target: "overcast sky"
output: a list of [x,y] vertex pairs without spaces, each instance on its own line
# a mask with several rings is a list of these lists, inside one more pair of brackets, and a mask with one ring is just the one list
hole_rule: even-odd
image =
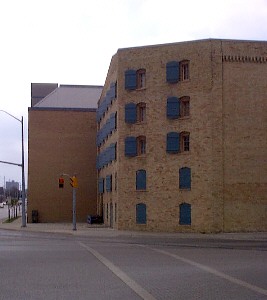
[[[106,75],[112,55],[116,53],[118,48],[185,41],[206,38],[240,39],[251,40],[267,40],[267,0],[189,0],[183,1],[177,0],[30,0],[8,0],[0,2],[0,73],[1,79],[0,110],[5,110],[20,119],[23,114],[25,121],[25,152],[27,160],[27,148],[28,108],[30,104],[30,93],[31,83],[48,83],[93,85],[104,85]],[[0,160],[21,163],[21,124],[0,111]],[[0,186],[4,185],[4,176],[6,181],[13,180],[21,182],[21,168],[0,163]]]

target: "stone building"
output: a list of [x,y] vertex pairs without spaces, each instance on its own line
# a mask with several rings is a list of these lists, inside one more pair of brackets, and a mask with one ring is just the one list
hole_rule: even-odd
[[[69,183],[69,176],[77,175],[78,180],[77,199],[77,222],[86,222],[87,214],[96,214],[96,171],[95,167],[96,155],[96,149],[95,145],[96,135],[96,112],[97,102],[100,96],[102,90],[102,86],[87,86],[47,84],[33,84],[31,85],[32,91],[32,105],[29,109],[29,146],[28,155],[29,159],[28,166],[28,222],[32,222],[32,211],[38,211],[38,222],[72,222],[72,189]],[[64,188],[59,188],[59,178],[62,173],[69,174],[64,176]]]
[[180,232],[262,231],[267,229],[267,168],[266,164],[267,118],[266,98],[267,92],[267,42],[208,39],[188,42],[121,49],[112,57],[105,84],[98,104],[97,117],[97,151],[98,191],[97,211],[104,216],[105,223],[117,229]]

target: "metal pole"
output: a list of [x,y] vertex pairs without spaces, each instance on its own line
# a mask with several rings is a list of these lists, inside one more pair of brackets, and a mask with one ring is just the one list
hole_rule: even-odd
[[8,162],[0,161],[2,163],[12,164],[14,165],[20,166],[22,167],[22,227],[26,227],[26,218],[25,199],[25,180],[24,161],[24,140],[23,119],[23,115],[21,119],[21,120],[9,113],[3,110],[0,110],[0,111],[5,113],[7,114],[21,123],[22,127],[22,161],[21,165],[20,164],[12,163]]
[[77,188],[73,187],[73,230],[75,231],[77,230],[76,225],[76,189]]
[[26,212],[25,205],[26,207],[25,198],[25,180],[24,163],[24,136],[23,115],[21,120],[22,128],[22,227],[26,227]]

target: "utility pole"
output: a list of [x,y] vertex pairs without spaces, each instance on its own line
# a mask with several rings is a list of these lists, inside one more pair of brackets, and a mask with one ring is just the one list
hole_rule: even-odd
[[22,169],[22,226],[20,227],[26,227],[26,211],[25,207],[26,203],[25,198],[26,198],[25,189],[25,180],[24,155],[24,130],[23,121],[23,117],[22,115],[21,120],[9,113],[3,110],[0,110],[0,112],[3,112],[10,116],[21,123],[22,132],[22,160],[21,164],[13,163],[12,162],[0,161],[0,163],[4,163],[7,164],[20,166]]

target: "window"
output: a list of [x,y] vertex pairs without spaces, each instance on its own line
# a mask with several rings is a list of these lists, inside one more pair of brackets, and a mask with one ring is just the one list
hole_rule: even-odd
[[115,172],[115,178],[114,182],[115,180],[114,185],[114,189],[116,192],[117,188],[117,172]]
[[107,192],[111,192],[112,190],[112,175],[107,175],[106,178],[106,190]]
[[136,70],[126,70],[125,73],[125,89],[128,90],[133,90],[145,88],[146,80],[146,70],[144,69],[143,69]]
[[110,86],[110,90],[109,94],[111,99],[111,103],[115,98],[116,100],[117,92],[117,82],[112,82]]
[[141,102],[137,104],[137,122],[144,122],[146,119],[146,103],[142,102]]
[[180,102],[178,98],[176,97],[169,97],[167,100],[167,118],[170,119],[175,119],[179,118],[180,114]]
[[180,64],[180,80],[182,81],[189,80],[189,61],[187,60],[183,60],[185,61],[181,61]]
[[142,203],[140,203],[136,205],[136,224],[146,224],[147,220],[146,222],[146,204]]
[[166,64],[166,81],[169,83],[177,83],[179,80],[179,62],[175,61],[171,61]]
[[136,173],[136,190],[146,190],[146,171],[144,170],[138,170]]
[[99,178],[98,181],[98,193],[100,194],[104,193],[104,178]]
[[187,167],[184,167],[179,169],[179,189],[191,189],[191,169]]
[[133,124],[136,123],[137,117],[137,108],[135,103],[129,103],[125,105],[125,122],[129,124]]
[[135,90],[136,88],[136,71],[134,70],[129,70],[125,71],[125,89],[128,90]]
[[169,132],[167,135],[167,140],[166,149],[167,153],[176,153],[180,152],[180,136],[178,132]]
[[117,203],[115,203],[115,214],[114,212],[115,218],[115,224],[117,221]]
[[191,205],[187,203],[183,203],[179,205],[180,210],[179,213],[179,224],[182,225],[191,225]]
[[190,115],[190,97],[186,96],[180,98],[180,113],[181,117],[186,117]]
[[144,69],[140,69],[136,72],[137,76],[137,89],[140,89],[145,88],[146,80],[146,70]]
[[137,155],[141,155],[146,153],[146,137],[144,136],[140,136],[138,137],[137,138]]
[[137,145],[136,138],[134,137],[126,137],[125,140],[125,156],[132,157],[137,155]]
[[180,140],[181,144],[180,146],[181,152],[188,151],[190,150],[190,133],[188,132],[182,132],[180,135]]

